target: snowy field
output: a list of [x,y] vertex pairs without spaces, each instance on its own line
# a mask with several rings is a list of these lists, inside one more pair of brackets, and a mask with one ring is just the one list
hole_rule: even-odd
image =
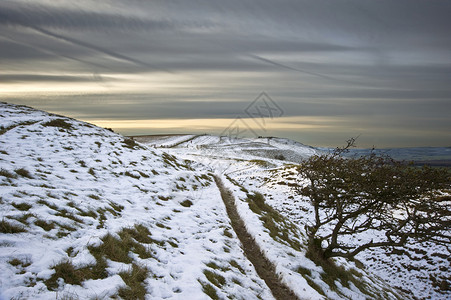
[[[210,163],[213,168],[219,166],[222,171],[248,190],[257,191],[263,194],[266,198],[267,202],[294,223],[302,230],[305,224],[309,222],[313,216],[312,208],[307,199],[300,197],[292,187],[302,181],[297,175],[295,164],[297,159],[276,160],[272,152],[259,152],[260,156],[248,157],[247,143],[262,143],[262,149],[273,146],[283,150],[288,150],[299,153],[298,157],[307,157],[317,153],[330,151],[326,148],[316,149],[290,140],[278,138],[266,139],[233,139],[231,144],[227,146],[234,151],[227,151],[214,144],[220,144],[217,137],[211,137],[210,148],[216,147],[222,149],[216,153],[200,148],[186,147],[182,144],[168,151],[176,155],[195,160],[199,151],[203,151],[202,160],[206,164]],[[406,249],[392,251],[388,249],[373,249],[361,253],[356,257],[359,261],[364,262],[365,270],[371,273],[374,278],[381,278],[393,286],[419,299],[448,299],[451,295],[449,289],[451,278],[451,256],[449,246],[426,242],[421,244],[408,244]],[[424,155],[420,154],[422,148],[406,149],[384,149],[384,153],[393,154],[400,159],[409,159],[409,153],[413,153],[412,159],[421,159],[435,157],[448,158],[450,148],[427,148]],[[352,150],[357,154],[368,153],[363,150]],[[361,236],[365,239],[371,239],[373,236]],[[242,145],[244,154],[240,156]],[[211,159],[208,158],[207,154],[211,154]],[[246,157],[244,161],[239,158]]]
[[[265,256],[275,265],[280,281],[292,289],[299,299],[409,299],[411,295],[417,298],[448,299],[451,294],[441,293],[428,275],[450,280],[449,250],[432,244],[416,246],[409,245],[409,253],[386,255],[383,251],[364,253],[359,259],[364,265],[338,259],[337,264],[351,272],[354,282],[327,281],[323,270],[306,257],[305,223],[312,217],[308,201],[296,195],[290,184],[297,181],[294,164],[321,151],[296,142],[280,138],[234,139],[204,135],[179,135],[139,138],[133,140],[83,122],[23,107],[0,103],[0,299],[274,299],[269,288],[247,258],[235,233],[212,175],[216,174],[232,192],[239,215]],[[252,199],[254,192],[260,192],[269,206],[257,209]],[[402,287],[404,293],[395,287]]]

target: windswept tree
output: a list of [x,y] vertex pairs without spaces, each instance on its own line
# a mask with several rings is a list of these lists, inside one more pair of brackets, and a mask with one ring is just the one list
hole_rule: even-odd
[[402,162],[398,162],[388,157],[373,154],[366,156],[347,158],[340,155],[354,144],[355,139],[350,139],[346,147],[337,149],[333,153],[313,156],[298,167],[299,175],[306,179],[306,183],[298,189],[299,193],[309,198],[314,209],[314,221],[307,226],[311,249],[320,252],[323,258],[338,257],[352,258],[362,251],[370,248],[386,246],[390,247],[403,246],[411,239],[419,241],[433,241],[446,244],[450,243],[451,208],[450,210],[451,198],[445,192],[450,186],[450,174],[447,169],[419,168]]

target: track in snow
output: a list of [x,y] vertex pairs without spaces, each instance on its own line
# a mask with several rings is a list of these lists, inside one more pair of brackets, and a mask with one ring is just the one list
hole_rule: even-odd
[[275,271],[275,266],[268,260],[259,247],[252,236],[251,236],[247,230],[244,222],[239,215],[237,210],[232,192],[226,188],[224,186],[221,180],[218,176],[214,176],[215,181],[217,186],[220,191],[222,199],[226,207],[227,213],[231,221],[232,226],[240,241],[241,241],[243,250],[246,256],[254,266],[259,276],[264,280],[274,296],[278,300],[285,300],[290,299],[295,300],[299,299],[286,285],[281,282]]

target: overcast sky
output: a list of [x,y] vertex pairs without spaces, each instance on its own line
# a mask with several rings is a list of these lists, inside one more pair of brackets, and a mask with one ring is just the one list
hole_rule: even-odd
[[245,135],[267,135],[287,137],[315,146],[338,146],[349,138],[360,134],[358,147],[451,146],[451,1],[418,0],[286,1],[206,0],[202,1],[88,0],[0,0],[0,100],[27,105],[88,121],[128,135],[166,133],[207,133],[220,134],[236,126]]

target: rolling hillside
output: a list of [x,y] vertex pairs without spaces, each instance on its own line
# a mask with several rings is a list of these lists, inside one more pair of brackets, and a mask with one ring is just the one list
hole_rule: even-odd
[[[148,138],[141,143],[87,123],[21,106],[0,103],[0,299],[282,299],[275,286],[283,286],[296,299],[409,299],[409,294],[418,297],[446,298],[447,294],[432,288],[413,292],[407,284],[403,286],[406,294],[395,288],[399,284],[369,261],[355,262],[337,260],[336,264],[348,277],[339,278],[318,266],[306,257],[305,219],[310,216],[307,199],[297,199],[289,184],[294,163],[319,151],[313,148],[288,140],[275,138],[231,140],[212,136],[179,135]],[[449,265],[443,249],[438,249],[440,256],[432,258],[439,269]],[[255,248],[268,266],[253,257],[249,245]],[[269,272],[275,282],[270,282],[262,273],[262,268]]]

